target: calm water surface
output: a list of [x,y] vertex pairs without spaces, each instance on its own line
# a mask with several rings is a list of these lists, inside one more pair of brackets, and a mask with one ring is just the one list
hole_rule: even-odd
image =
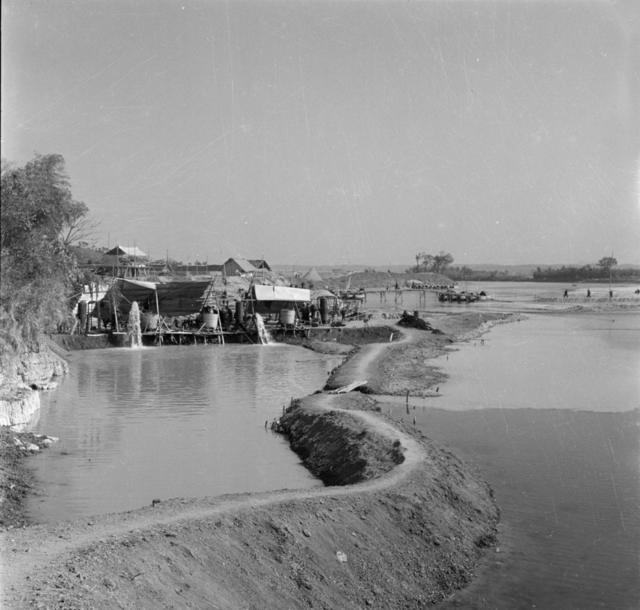
[[449,354],[447,359],[439,358],[437,364],[450,376],[437,405],[441,408],[462,410],[491,407],[520,408],[566,408],[593,411],[622,411],[640,408],[640,313],[615,313],[530,315],[524,321],[495,326],[489,334]]
[[445,603],[442,608],[512,609],[531,608],[558,609],[635,609],[640,607],[640,373],[640,314],[617,313],[531,316],[526,321],[494,327],[481,341],[471,342],[437,361],[452,377],[441,388],[442,397],[420,402],[414,411],[417,422],[428,435],[456,451],[477,468],[493,488],[501,511],[500,548],[484,566],[472,586]]
[[341,361],[295,347],[278,345],[262,346],[227,345],[79,351],[72,354],[71,373],[56,391],[44,394],[39,419],[30,429],[59,437],[61,441],[33,460],[39,480],[45,482],[44,495],[35,498],[29,505],[30,516],[41,522],[137,508],[151,503],[153,498],[190,497],[285,488],[305,488],[321,484],[306,471],[281,437],[264,428],[264,422],[278,416],[291,397],[303,396],[323,386],[328,372]]

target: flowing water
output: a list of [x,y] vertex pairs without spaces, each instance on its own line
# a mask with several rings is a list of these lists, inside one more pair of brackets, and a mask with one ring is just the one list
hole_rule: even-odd
[[612,312],[604,314],[558,315],[533,315],[521,322],[498,326],[476,341],[472,341],[436,361],[451,377],[441,388],[441,397],[421,401],[412,413],[426,434],[461,454],[492,486],[501,511],[499,548],[480,571],[474,584],[441,607],[446,608],[510,609],[531,608],[558,609],[635,609],[640,607],[640,314]]
[[142,348],[142,334],[141,329],[139,307],[137,301],[133,301],[129,313],[127,335],[129,345],[133,348]]
[[43,404],[33,430],[59,437],[61,441],[31,461],[39,480],[45,483],[44,493],[30,501],[29,513],[36,521],[42,522],[138,508],[157,498],[208,496],[226,493],[312,487],[321,484],[306,471],[283,438],[265,429],[265,422],[279,416],[292,397],[303,396],[324,386],[328,372],[341,361],[333,357],[322,356],[301,348],[280,345],[258,346],[200,346],[127,349],[123,348],[74,352],[71,358],[71,372],[56,391],[42,394]]
[[273,340],[268,330],[265,325],[264,320],[261,314],[258,313],[254,314],[257,333],[261,344],[266,345],[273,343]]

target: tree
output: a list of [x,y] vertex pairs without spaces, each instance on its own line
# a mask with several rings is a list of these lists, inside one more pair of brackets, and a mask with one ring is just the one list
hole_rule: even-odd
[[607,257],[603,257],[598,261],[597,265],[607,272],[610,272],[614,266],[616,266],[618,263],[617,259],[612,256]]
[[60,154],[38,155],[24,166],[18,168],[3,162],[1,175],[0,280],[2,287],[0,298],[0,338],[3,345],[17,349],[22,342],[37,341],[39,334],[67,316],[69,291],[72,285],[75,263],[68,249],[68,240],[87,212],[86,205],[73,199],[68,178],[64,170],[64,159]]
[[455,261],[451,254],[441,251],[436,255],[434,255],[423,252],[419,253],[415,256],[417,264],[414,270],[417,272],[426,271],[430,271],[438,273],[443,273],[446,268]]
[[433,261],[433,256],[425,252],[421,252],[415,255],[416,261],[416,266],[415,271],[419,272],[422,271],[429,271]]
[[81,245],[80,242],[85,241],[92,237],[97,227],[97,222],[87,217],[88,209],[86,205],[82,202],[77,202],[73,201],[65,215],[64,223],[61,234],[61,238],[63,245],[67,248],[75,244]]
[[432,270],[437,273],[443,273],[448,266],[453,263],[454,259],[452,255],[441,250],[438,254],[433,257]]

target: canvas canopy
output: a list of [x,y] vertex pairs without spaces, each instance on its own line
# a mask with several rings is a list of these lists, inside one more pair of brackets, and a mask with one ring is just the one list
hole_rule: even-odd
[[[127,314],[133,301],[137,301],[141,309],[147,309],[155,313],[157,306],[162,316],[177,316],[198,313],[201,309],[211,281],[180,281],[165,283],[158,283],[125,279],[119,279],[111,290],[116,300],[120,312]],[[110,304],[113,297],[109,294],[104,300]]]
[[306,289],[294,288],[286,286],[274,286],[254,285],[251,292],[253,298],[257,301],[269,301],[292,302],[309,302],[311,298],[310,290]]

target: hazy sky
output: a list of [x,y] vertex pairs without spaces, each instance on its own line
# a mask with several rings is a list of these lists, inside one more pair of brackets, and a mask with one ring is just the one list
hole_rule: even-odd
[[640,2],[568,1],[331,2],[122,0],[2,0],[2,157],[23,164],[37,152],[63,154],[76,198],[84,201],[100,224],[97,245],[137,245],[154,256],[218,262],[236,254],[281,263],[412,264],[416,251],[451,251],[457,263],[589,263],[613,252],[619,262],[640,263]]

